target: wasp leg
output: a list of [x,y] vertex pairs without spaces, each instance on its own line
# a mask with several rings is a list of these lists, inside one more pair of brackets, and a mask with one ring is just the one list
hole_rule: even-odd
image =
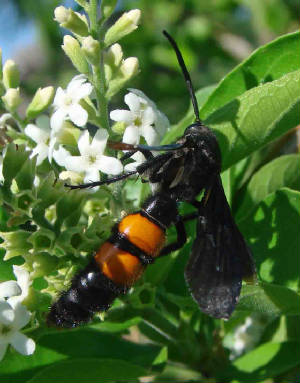
[[184,245],[187,239],[186,235],[186,231],[183,223],[183,219],[184,218],[179,215],[178,215],[175,223],[175,227],[177,232],[177,241],[169,244],[163,248],[159,256],[159,257],[167,255],[172,252],[179,249],[180,248]]
[[149,151],[145,150],[137,150],[133,151],[129,151],[123,155],[120,159],[121,162],[123,162],[127,159],[129,158],[134,154],[138,152],[140,152],[145,156],[146,160],[150,160],[154,158],[153,154]]
[[137,171],[132,171],[125,174],[112,178],[108,179],[104,181],[99,181],[76,185],[64,184],[64,186],[70,188],[71,190],[75,189],[79,189],[92,188],[98,186],[106,185],[117,182],[126,178],[134,174],[137,174]]

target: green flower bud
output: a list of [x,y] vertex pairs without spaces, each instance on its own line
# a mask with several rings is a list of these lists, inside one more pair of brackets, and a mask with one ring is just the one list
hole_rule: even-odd
[[31,271],[31,278],[33,279],[44,276],[45,275],[49,275],[56,267],[58,263],[58,258],[55,257],[46,252],[40,252],[42,253],[32,254],[26,257],[26,264],[30,267]]
[[0,232],[0,236],[4,241],[4,242],[0,244],[0,247],[4,248],[6,251],[6,253],[3,259],[6,260],[18,256],[22,256],[27,255],[29,251],[31,248],[31,244],[28,243],[28,239],[31,233],[26,231],[18,230],[19,231],[9,232]]
[[26,116],[31,119],[35,118],[36,117],[42,112],[49,107],[49,106],[52,102],[54,97],[54,88],[51,86],[43,88],[39,88],[36,92],[33,98],[26,111]]
[[109,18],[113,12],[116,6],[117,2],[117,0],[102,0],[101,6],[102,12],[103,15],[105,19]]
[[123,61],[117,74],[110,80],[108,85],[108,89],[106,93],[107,98],[109,99],[113,96],[122,88],[123,88],[126,82],[138,73],[139,69],[139,66],[138,59],[134,57],[130,57]]
[[82,40],[82,49],[88,61],[93,65],[98,65],[100,62],[100,45],[98,41],[92,38],[92,36],[88,36]]
[[12,88],[16,88],[19,86],[20,78],[20,74],[17,66],[13,60],[7,60],[4,65],[3,68],[3,82],[6,89]]
[[4,96],[2,96],[2,99],[7,109],[8,110],[12,112],[15,111],[22,101],[20,94],[19,88],[15,89],[16,88],[10,88],[9,90],[8,88]]
[[117,44],[113,44],[104,54],[104,63],[110,66],[117,67],[120,65],[123,57],[123,52],[121,47],[120,44],[116,43]]
[[80,36],[88,36],[89,33],[87,20],[85,16],[73,11],[70,7],[68,9],[63,6],[60,6],[54,9],[55,21],[57,21],[60,25],[60,26],[70,30],[72,32]]
[[89,72],[89,66],[77,40],[71,36],[67,34],[64,38],[62,48],[66,54],[70,59],[75,68],[81,73],[86,74]]
[[81,133],[80,129],[76,128],[70,121],[64,121],[62,126],[60,130],[57,134],[57,141],[59,144],[72,146],[76,146],[80,135]]
[[141,12],[138,8],[124,13],[115,23],[115,24],[110,27],[106,33],[104,39],[105,46],[109,46],[122,38],[136,29],[140,20]]
[[126,126],[125,122],[123,122],[119,121],[121,122],[116,122],[112,127],[112,131],[117,134],[122,135],[124,133]]
[[79,184],[83,182],[84,177],[78,173],[77,173],[73,171],[63,171],[59,174],[59,178],[64,181],[69,180],[71,184]]
[[87,97],[88,98],[82,99],[79,101],[80,105],[87,111],[88,115],[88,119],[89,121],[94,123],[97,124],[99,123],[99,117],[97,116],[97,112],[94,105],[91,100]]
[[134,308],[140,309],[152,307],[154,306],[155,300],[156,291],[155,287],[152,287],[149,283],[145,283],[143,286],[139,286],[135,287],[134,291],[128,296],[131,304]]
[[139,71],[139,63],[137,58],[135,57],[128,57],[130,58],[125,59],[122,64],[120,68],[120,69],[122,73],[126,79],[127,80],[136,75]]

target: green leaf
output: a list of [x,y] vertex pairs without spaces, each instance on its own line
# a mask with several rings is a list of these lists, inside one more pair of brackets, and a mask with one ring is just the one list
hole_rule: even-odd
[[10,185],[12,181],[16,176],[28,158],[31,152],[25,151],[25,146],[19,146],[18,148],[13,144],[8,144],[3,161],[3,174],[5,182],[4,181],[4,186]]
[[260,47],[255,51],[244,61],[240,64],[222,80],[218,86],[210,96],[204,105],[201,111],[202,118],[205,119],[215,111],[244,93],[246,91],[261,84],[278,79],[287,73],[295,71],[299,68],[300,54],[300,32],[295,32],[278,38],[271,42],[265,45]]
[[253,208],[261,202],[266,197],[273,192],[283,187],[288,187],[294,189],[300,190],[300,174],[298,170],[300,166],[300,154],[291,154],[289,155],[285,155],[277,158],[261,168],[254,174],[246,188],[245,197],[236,215],[236,220],[240,221],[246,218]]
[[267,84],[259,86],[248,91],[212,114],[205,122],[216,133],[223,156],[223,171],[227,168],[273,140],[299,124],[299,118],[298,108],[300,101],[300,95],[299,91],[300,81],[300,70],[287,74],[279,79]]
[[[188,111],[184,118],[176,125],[171,127],[171,128],[165,135],[161,143],[163,144],[173,142],[179,137],[182,136],[185,130],[191,123],[191,122],[195,120],[194,110],[193,109],[192,105],[191,103]],[[213,86],[208,86],[199,90],[196,92],[196,96],[198,103],[199,109],[205,103],[209,96],[213,91],[215,89],[215,85],[211,85]]]
[[299,316],[288,316],[282,315],[284,316],[277,317],[267,326],[262,336],[260,341],[261,343],[272,342],[298,341],[300,337]]
[[260,382],[266,379],[269,379],[282,373],[298,365],[300,356],[299,353],[300,348],[298,342],[286,342],[282,343],[266,343],[251,351],[237,359],[220,374],[218,374],[218,381],[225,381],[234,379],[234,381],[243,382]]
[[37,341],[37,345],[35,353],[30,357],[22,356],[16,352],[7,353],[0,366],[0,377],[1,383],[13,383],[17,381],[20,383],[26,381],[46,367],[56,363],[76,358],[85,359],[95,358],[99,359],[104,358],[121,359],[125,362],[131,363],[141,367],[149,369],[160,353],[161,347],[154,345],[136,344],[126,341],[108,333],[104,333],[86,328],[71,330],[64,330],[60,331],[54,330],[40,337]]
[[299,226],[300,218],[300,193],[286,188],[283,188],[269,195],[250,213],[246,219],[241,222],[239,226],[251,247],[259,276],[262,281],[285,286],[298,291],[300,284],[300,278],[299,274],[300,266],[299,252],[300,246]]
[[300,315],[300,296],[292,290],[285,287],[266,283],[262,283],[258,285],[247,285],[243,286],[242,292],[239,303],[237,307],[237,311],[242,311],[257,312],[271,316],[286,315]]
[[31,379],[26,382],[31,383],[52,383],[55,381],[59,380],[59,383],[70,383],[70,381],[76,382],[87,383],[91,382],[96,383],[114,382],[117,381],[122,382],[135,381],[138,377],[147,375],[148,371],[139,366],[121,360],[113,359],[106,359],[90,358],[86,359],[77,358],[57,363],[56,363],[38,373]]

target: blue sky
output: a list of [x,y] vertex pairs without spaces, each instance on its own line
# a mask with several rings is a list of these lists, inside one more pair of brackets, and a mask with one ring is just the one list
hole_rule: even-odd
[[9,58],[14,58],[15,55],[18,49],[31,43],[35,40],[35,28],[33,22],[24,22],[24,20],[18,18],[14,8],[10,2],[6,2],[0,6],[0,46],[2,49],[3,61]]

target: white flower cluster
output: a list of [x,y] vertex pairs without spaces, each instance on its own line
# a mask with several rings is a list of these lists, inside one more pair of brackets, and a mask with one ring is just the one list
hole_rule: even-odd
[[29,273],[20,266],[13,265],[13,270],[16,277],[17,281],[12,280],[0,283],[0,361],[2,360],[9,344],[12,345],[15,350],[24,355],[31,355],[35,350],[35,342],[19,331],[28,324],[30,320],[31,314],[21,302],[27,297],[30,285]]
[[[65,122],[69,121],[79,127],[84,127],[88,120],[88,113],[80,104],[81,100],[89,96],[92,92],[92,87],[83,75],[78,75],[73,78],[65,90],[59,87],[56,93],[53,104],[55,111],[50,118],[44,115],[39,116],[36,120],[36,124],[28,124],[25,129],[25,134],[37,144],[32,151],[31,157],[37,156],[37,165],[41,164],[47,157],[50,163],[53,159],[61,166],[65,168],[68,172],[63,172],[61,178],[65,178],[74,173],[84,182],[95,182],[100,180],[100,172],[112,175],[119,175],[123,170],[130,171],[146,159],[141,153],[136,153],[132,156],[133,162],[124,167],[118,159],[104,155],[108,137],[108,131],[100,128],[92,139],[87,129],[83,130],[77,142],[79,155],[73,155],[59,143],[61,137],[65,128]],[[110,118],[114,121],[123,123],[125,128],[123,136],[123,143],[138,144],[143,136],[148,145],[158,145],[169,126],[168,119],[157,109],[156,105],[139,90],[131,89],[129,93],[125,95],[125,102],[130,110],[115,110],[110,113]]]

